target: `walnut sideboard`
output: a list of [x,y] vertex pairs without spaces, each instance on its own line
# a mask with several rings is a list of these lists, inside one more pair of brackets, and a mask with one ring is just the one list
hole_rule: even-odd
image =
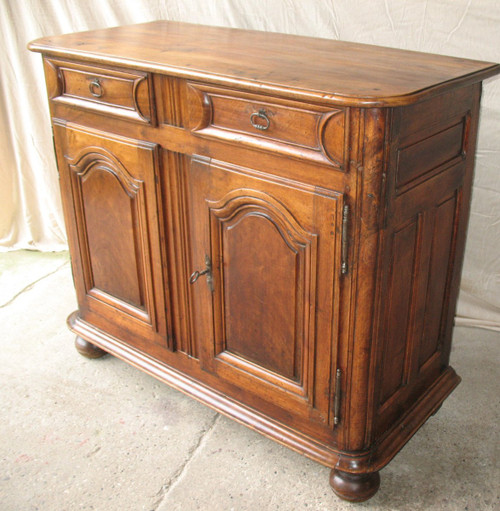
[[377,492],[381,470],[458,385],[460,379],[448,363],[468,218],[482,80],[500,72],[497,64],[328,40],[161,21],[40,39],[28,47],[43,54],[64,211],[79,309],[68,319],[80,353],[93,358],[108,352],[269,437],[332,468],[330,483],[340,498],[364,501]]

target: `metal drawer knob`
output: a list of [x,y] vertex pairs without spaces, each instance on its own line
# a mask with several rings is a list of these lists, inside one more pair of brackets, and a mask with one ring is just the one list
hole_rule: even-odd
[[265,109],[260,109],[259,111],[251,114],[250,118],[250,122],[253,127],[259,130],[263,131],[267,130],[270,126],[270,120],[266,113]]
[[104,90],[100,81],[98,78],[96,78],[90,82],[89,86],[89,90],[90,92],[93,96],[98,98],[103,96],[104,92]]

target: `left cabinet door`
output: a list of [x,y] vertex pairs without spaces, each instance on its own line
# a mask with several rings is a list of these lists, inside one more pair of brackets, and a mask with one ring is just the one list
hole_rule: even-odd
[[158,145],[72,125],[60,125],[55,123],[54,132],[62,195],[79,309],[78,319],[102,332],[155,356],[161,356],[161,352],[168,348],[169,328],[166,287],[163,272],[166,263],[161,248],[162,216],[158,199],[159,149]]

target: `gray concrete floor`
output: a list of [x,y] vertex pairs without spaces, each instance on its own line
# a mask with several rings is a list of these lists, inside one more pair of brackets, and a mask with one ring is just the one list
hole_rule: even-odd
[[111,356],[96,360],[83,359],[73,348],[73,335],[66,329],[65,318],[76,308],[67,254],[43,254],[32,252],[0,253],[0,316],[1,328],[0,373],[0,511],[131,510],[163,511],[330,510],[459,510],[472,511],[500,509],[499,396],[498,372],[500,352],[499,333],[478,329],[456,328],[452,363],[462,377],[463,383],[382,473],[381,491],[368,503],[353,505],[336,499],[328,484],[329,470],[241,426]]

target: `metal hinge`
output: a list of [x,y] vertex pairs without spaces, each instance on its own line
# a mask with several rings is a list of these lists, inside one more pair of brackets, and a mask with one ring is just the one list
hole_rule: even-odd
[[349,211],[349,207],[346,203],[343,207],[342,218],[342,230],[341,253],[341,273],[345,275],[348,271],[348,229]]
[[334,423],[335,425],[339,424],[340,420],[340,416],[341,394],[341,381],[342,373],[341,369],[337,369],[336,374],[335,388],[334,403]]

